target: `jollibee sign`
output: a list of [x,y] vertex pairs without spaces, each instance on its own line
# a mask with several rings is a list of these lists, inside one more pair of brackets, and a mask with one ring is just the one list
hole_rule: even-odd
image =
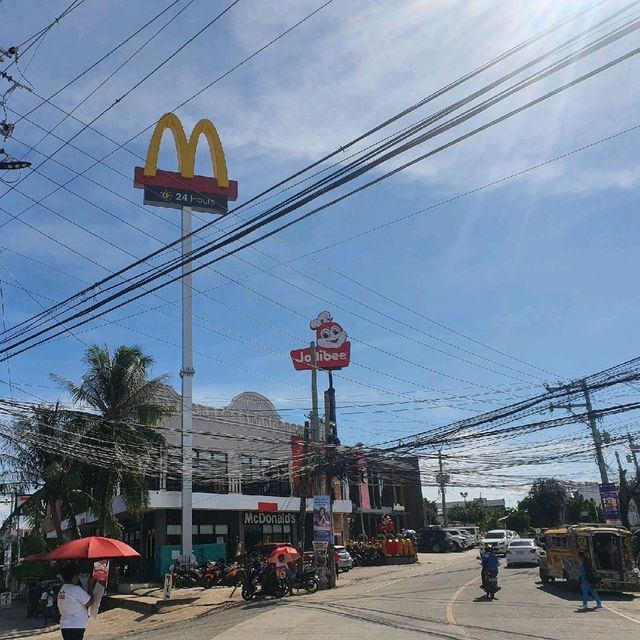
[[[322,311],[310,324],[310,329],[316,332],[316,365],[318,369],[329,370],[343,368],[349,366],[350,358],[350,343],[347,339],[347,334],[339,323],[334,321],[329,311]],[[295,370],[312,370],[312,359],[311,348],[291,350],[290,354]]]

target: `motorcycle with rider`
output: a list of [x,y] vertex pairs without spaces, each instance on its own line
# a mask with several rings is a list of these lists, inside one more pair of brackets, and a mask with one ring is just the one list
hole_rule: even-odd
[[492,546],[487,544],[481,556],[481,564],[482,568],[481,575],[481,587],[485,592],[488,598],[493,601],[495,595],[500,589],[498,582],[499,560],[495,554]]

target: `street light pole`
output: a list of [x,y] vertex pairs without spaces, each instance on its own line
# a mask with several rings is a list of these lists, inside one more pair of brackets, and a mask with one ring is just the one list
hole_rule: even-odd
[[467,500],[468,492],[460,492],[460,494],[464,501],[464,502],[465,525],[468,521],[467,504]]
[[445,488],[446,480],[443,471],[442,449],[438,452],[439,468],[439,481],[441,494],[443,517],[443,524],[445,528],[448,526],[448,517],[446,505],[446,497]]
[[182,519],[182,528],[181,533],[183,562],[191,564],[192,546],[192,391],[194,371],[193,364],[192,325],[192,262],[190,256],[192,248],[192,213],[190,207],[182,207],[181,223],[182,230],[182,367],[180,373],[182,384],[182,489],[181,497]]

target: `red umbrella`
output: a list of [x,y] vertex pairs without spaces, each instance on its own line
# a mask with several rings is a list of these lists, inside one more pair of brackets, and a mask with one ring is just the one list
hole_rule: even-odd
[[47,553],[48,552],[39,552],[41,553],[32,554],[22,559],[26,562],[35,561],[36,561],[44,559]]
[[96,536],[92,536],[67,542],[58,547],[44,556],[44,559],[51,560],[77,560],[88,559],[92,560],[113,558],[130,557],[139,557],[140,555],[137,551],[128,545],[118,540]]
[[299,552],[293,547],[289,545],[283,545],[283,546],[276,548],[270,555],[267,560],[268,562],[273,563],[278,562],[279,556],[284,554],[284,559],[286,563],[294,562],[300,558]]

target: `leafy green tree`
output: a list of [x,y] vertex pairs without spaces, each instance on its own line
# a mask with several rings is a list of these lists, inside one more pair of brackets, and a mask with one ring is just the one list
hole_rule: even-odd
[[477,501],[468,501],[466,506],[464,505],[456,505],[448,509],[448,516],[450,521],[454,522],[458,522],[466,524],[475,524],[481,527],[486,518],[486,508]]
[[625,472],[621,467],[619,470],[620,475],[619,477],[618,494],[621,517],[624,526],[629,527],[630,525],[628,517],[629,511],[629,506],[631,499],[635,499],[636,503],[640,502],[640,478],[636,477],[627,478],[626,470]]
[[4,470],[5,491],[9,488],[20,493],[30,494],[29,500],[17,508],[10,518],[20,515],[26,517],[36,536],[43,536],[45,520],[49,517],[54,526],[58,543],[63,543],[62,519],[69,522],[69,533],[72,538],[81,537],[75,515],[96,508],[97,503],[86,489],[83,464],[69,456],[68,452],[80,446],[83,436],[83,429],[74,415],[56,407],[39,406],[15,422],[13,430],[4,436],[0,448],[0,462]]
[[576,493],[574,496],[567,499],[565,504],[566,524],[576,524],[582,522],[590,522],[594,523],[602,521],[602,515],[601,510],[596,504],[594,500],[587,500],[580,494]]
[[430,525],[436,524],[438,521],[438,511],[436,502],[423,497],[423,507],[425,520],[425,524]]
[[518,510],[513,510],[508,513],[504,522],[504,527],[522,534],[526,533],[530,527],[530,521],[528,515]]
[[112,355],[108,347],[93,345],[88,348],[85,357],[87,368],[79,384],[54,377],[71,395],[75,402],[89,405],[100,414],[101,419],[91,421],[87,433],[107,456],[103,455],[100,464],[91,465],[90,456],[88,462],[90,469],[85,480],[99,506],[97,513],[99,534],[104,535],[120,535],[120,526],[111,511],[113,501],[119,493],[132,517],[139,517],[148,506],[149,494],[146,477],[165,441],[154,427],[172,411],[155,400],[168,376],[148,377],[155,360],[136,346],[119,346]]
[[532,526],[544,528],[562,525],[565,518],[565,506],[567,498],[566,491],[557,479],[551,478],[539,478],[533,482],[528,494],[518,505],[518,509],[527,515]]

